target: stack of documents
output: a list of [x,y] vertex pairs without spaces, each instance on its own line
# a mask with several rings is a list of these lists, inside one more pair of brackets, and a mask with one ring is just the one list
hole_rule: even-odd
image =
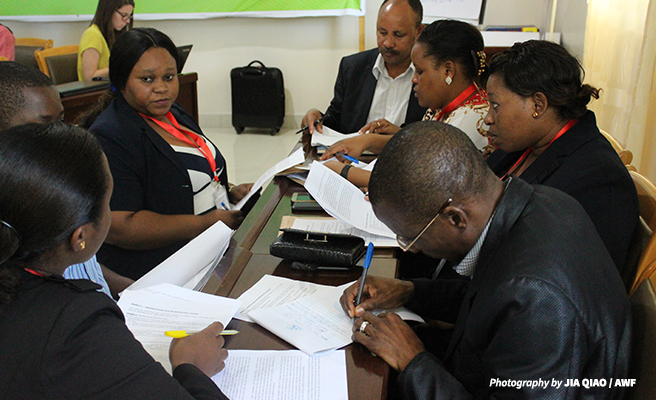
[[219,221],[192,240],[179,250],[161,263],[127,288],[126,291],[137,290],[163,283],[168,283],[179,286],[183,286],[191,289],[200,290],[206,282],[228,247],[233,231],[223,223]]
[[373,234],[393,239],[397,236],[375,216],[371,204],[364,199],[364,195],[361,190],[335,172],[321,164],[316,162],[311,165],[310,173],[305,183],[306,189],[328,214],[354,227]]
[[251,198],[253,194],[257,192],[271,179],[277,174],[299,164],[302,164],[305,160],[305,156],[302,148],[300,148],[295,151],[287,158],[279,162],[267,170],[254,184],[249,193],[232,208],[239,211],[247,201]]
[[356,228],[345,222],[329,217],[309,217],[283,216],[281,224],[281,229],[292,229],[320,233],[333,234],[350,235],[360,237],[364,239],[365,243],[373,243],[375,247],[398,247],[398,243],[395,239],[384,236],[372,234],[363,230]]

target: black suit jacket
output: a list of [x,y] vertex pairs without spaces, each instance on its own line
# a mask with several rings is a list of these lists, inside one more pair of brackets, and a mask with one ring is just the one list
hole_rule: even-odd
[[[340,63],[339,71],[334,90],[334,97],[326,112],[324,124],[339,132],[346,133],[356,132],[366,124],[377,82],[372,70],[379,52],[377,48],[343,57]],[[411,92],[405,120],[406,124],[422,120],[426,108],[420,107],[413,91]]]
[[[586,213],[574,199],[555,189],[539,185],[533,186],[514,177],[509,184],[498,206],[483,244],[473,278],[469,284],[454,284],[454,280],[415,280],[415,297],[406,305],[423,316],[437,319],[458,313],[457,320],[444,362],[426,352],[418,354],[399,376],[400,391],[406,399],[481,398],[507,398],[594,399],[621,398],[621,388],[595,387],[564,387],[566,379],[603,378],[626,378],[628,373],[631,333],[630,308],[625,290],[612,261]],[[550,382],[545,389],[519,388],[492,384],[492,380],[541,380]],[[564,382],[559,389],[552,385],[553,380]]]
[[0,307],[0,398],[12,399],[200,399],[227,400],[212,380],[194,366],[186,364],[176,367],[172,378],[162,366],[149,355],[126,327],[122,313],[115,303],[105,295],[96,291],[99,286],[87,280],[65,280],[60,277],[41,278],[25,272],[26,282],[14,300]]
[[[110,203],[111,211],[134,211],[147,210],[166,215],[187,214],[194,214],[193,191],[188,171],[170,145],[146,123],[146,121],[119,95],[89,128],[99,141],[106,155],[114,181],[114,189]],[[97,256],[100,263],[120,274],[134,279],[138,279],[189,242],[185,240],[158,249],[141,251],[124,249],[110,244],[103,244]],[[180,124],[202,135],[202,131],[191,115],[175,103],[170,110]],[[216,160],[217,166],[224,165],[223,171],[219,175],[221,183],[227,187],[228,181],[225,161],[217,149]]]
[[[557,188],[575,198],[587,212],[621,273],[627,256],[627,252],[639,220],[639,204],[635,186],[626,168],[610,144],[599,131],[593,111],[588,111],[578,123],[554,142],[519,177],[530,184],[541,184]],[[506,153],[498,149],[486,160],[497,176],[504,176],[523,152]]]

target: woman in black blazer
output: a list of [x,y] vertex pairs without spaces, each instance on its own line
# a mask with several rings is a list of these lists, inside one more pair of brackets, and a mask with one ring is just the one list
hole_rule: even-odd
[[488,163],[498,176],[515,175],[530,183],[555,187],[574,197],[588,213],[620,272],[623,268],[629,246],[638,222],[639,211],[636,189],[628,172],[619,157],[597,127],[594,113],[586,108],[592,97],[598,98],[599,90],[582,82],[583,71],[580,63],[561,46],[548,41],[527,41],[515,45],[492,59],[489,68],[490,76],[487,85],[490,108],[484,122],[489,125],[488,133],[491,143],[499,148],[488,159]]
[[222,369],[227,355],[220,333],[223,327],[218,321],[196,335],[172,342],[170,353],[173,377],[147,353],[126,327],[122,312],[109,297],[96,291],[98,285],[88,280],[64,280],[61,275],[69,265],[86,261],[97,251],[106,236],[111,220],[109,204],[113,183],[102,149],[92,135],[82,129],[60,123],[50,125],[32,124],[10,128],[0,134],[0,275],[0,397],[11,399],[43,399],[56,398],[79,399],[226,399],[210,377]]
[[163,33],[151,28],[137,28],[120,35],[112,48],[109,71],[112,87],[91,114],[84,117],[81,126],[86,127],[98,138],[107,157],[115,186],[111,201],[112,223],[106,242],[98,254],[98,260],[113,271],[134,279],[138,279],[202,232],[220,220],[233,230],[238,227],[243,219],[242,211],[230,209],[230,203],[236,204],[250,189],[251,185],[229,185],[227,166],[218,148],[204,135],[194,118],[175,102],[178,94],[177,50],[170,38]]

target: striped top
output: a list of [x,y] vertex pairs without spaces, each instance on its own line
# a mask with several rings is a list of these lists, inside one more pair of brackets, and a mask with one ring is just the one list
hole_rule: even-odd
[[99,291],[105,293],[112,299],[112,296],[107,283],[102,272],[101,266],[97,261],[95,254],[92,258],[84,263],[76,264],[69,266],[62,276],[66,279],[86,279],[98,284],[102,287]]
[[[198,148],[194,147],[175,146],[171,146],[180,158],[180,160],[187,170],[189,175],[192,186],[194,207],[194,215],[201,215],[216,208],[214,197],[216,192],[227,197],[227,189],[218,182],[213,181],[214,176],[207,160]],[[225,167],[224,159],[217,150],[216,146],[211,141],[205,140],[209,148],[216,161],[216,172],[217,176],[222,174]]]

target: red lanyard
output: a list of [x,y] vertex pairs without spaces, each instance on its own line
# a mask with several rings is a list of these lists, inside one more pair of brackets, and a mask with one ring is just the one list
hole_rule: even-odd
[[34,270],[26,268],[24,268],[24,270],[32,274],[40,277],[44,277],[44,275]]
[[139,113],[143,118],[148,119],[152,121],[166,131],[178,139],[197,148],[204,155],[207,160],[214,175],[214,180],[219,182],[219,178],[216,172],[216,161],[209,148],[205,140],[197,134],[191,131],[182,129],[181,127],[171,112],[170,111],[166,114],[166,118],[170,121],[172,125],[166,124],[147,115]]
[[441,117],[450,113],[458,107],[463,102],[473,94],[478,88],[475,83],[473,83],[439,112],[434,120],[436,121],[440,121]]
[[[571,119],[557,134],[547,145],[545,149],[549,147],[554,141],[560,137],[579,121],[575,119]],[[516,162],[501,179],[502,181],[505,177],[509,175],[527,158],[532,151],[532,148],[528,148]]]

